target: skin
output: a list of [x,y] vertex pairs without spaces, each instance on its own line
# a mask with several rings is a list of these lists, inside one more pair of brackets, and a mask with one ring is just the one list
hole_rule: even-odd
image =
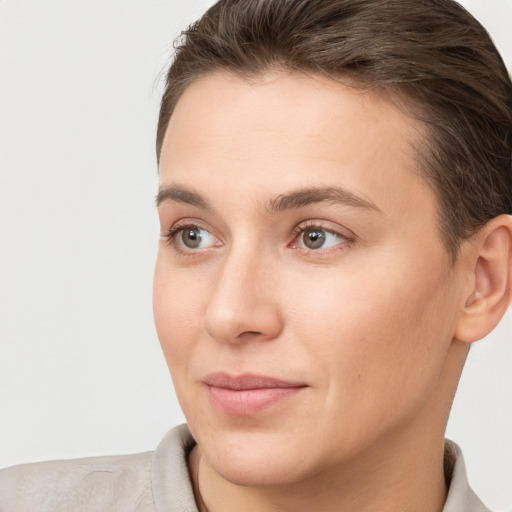
[[[187,423],[198,444],[189,460],[198,502],[202,510],[385,511],[441,511],[447,494],[443,474],[443,436],[451,403],[469,345],[458,336],[474,288],[478,243],[465,244],[454,266],[439,234],[436,197],[420,175],[413,144],[421,139],[421,126],[382,96],[345,87],[324,78],[277,72],[249,81],[221,72],[193,82],[179,100],[166,132],[160,162],[161,191],[158,204],[162,236],[155,272],[154,308],[157,331]],[[232,375],[251,373],[304,384],[298,393],[256,413],[244,416],[227,414],[214,406],[204,376],[220,371]],[[314,188],[317,199],[335,187],[344,189],[335,199],[293,202],[295,192]],[[309,228],[326,236],[324,246],[310,249],[302,230]],[[182,234],[195,227],[202,230],[202,244],[195,249]],[[282,194],[292,199],[278,202]]]

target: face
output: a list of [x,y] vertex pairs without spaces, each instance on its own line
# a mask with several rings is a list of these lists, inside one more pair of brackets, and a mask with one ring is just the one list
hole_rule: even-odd
[[159,209],[162,236],[155,273],[154,308],[158,334],[188,425],[211,466],[226,479],[243,484],[289,483],[353,462],[387,444],[428,431],[444,412],[438,411],[444,365],[451,346],[460,299],[458,274],[439,236],[435,195],[420,176],[412,142],[420,136],[420,126],[378,94],[353,90],[323,78],[282,73],[248,82],[223,72],[192,83],[178,102],[166,134],[161,155]]

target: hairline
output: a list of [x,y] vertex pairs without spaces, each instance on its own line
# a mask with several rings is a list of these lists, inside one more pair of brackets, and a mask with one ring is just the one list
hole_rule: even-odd
[[203,70],[183,84],[172,106],[172,110],[168,116],[164,131],[158,139],[157,152],[157,163],[159,164],[163,145],[169,124],[177,104],[188,87],[197,82],[219,74],[228,74],[241,79],[249,84],[254,83],[266,76],[275,73],[283,73],[310,78],[324,77],[331,80],[333,84],[343,85],[358,91],[376,94],[415,121],[418,129],[413,131],[408,141],[415,157],[416,166],[411,166],[411,172],[418,170],[417,174],[433,192],[436,201],[437,223],[438,233],[450,257],[452,265],[456,263],[461,243],[475,235],[476,229],[465,238],[458,241],[450,232],[447,222],[447,213],[443,205],[442,196],[432,177],[429,167],[432,157],[433,144],[432,137],[432,128],[424,118],[426,106],[406,91],[404,84],[393,87],[382,84],[369,85],[367,80],[360,73],[347,71],[332,73],[320,68],[316,70],[298,69],[288,65],[283,61],[276,61],[264,66],[259,66],[254,69],[235,69],[218,63],[207,70]]

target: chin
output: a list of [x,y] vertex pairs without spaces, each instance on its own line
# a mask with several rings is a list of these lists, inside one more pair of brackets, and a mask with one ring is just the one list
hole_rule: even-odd
[[302,475],[300,470],[297,466],[297,461],[293,459],[281,458],[277,453],[271,458],[262,456],[258,454],[248,454],[245,456],[239,456],[228,460],[222,456],[219,458],[214,455],[210,458],[207,457],[210,464],[216,472],[224,479],[238,486],[261,487],[284,486],[291,485],[304,479],[307,475]]
[[305,443],[301,442],[289,432],[273,432],[251,431],[249,428],[223,431],[218,430],[203,437],[200,432],[197,440],[210,465],[224,479],[234,484],[242,486],[274,486],[291,485],[309,477],[316,473],[318,465],[314,463],[315,457],[311,452],[308,457],[304,451]]

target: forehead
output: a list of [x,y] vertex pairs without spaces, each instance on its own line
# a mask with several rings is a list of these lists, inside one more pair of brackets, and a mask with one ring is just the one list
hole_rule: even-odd
[[[238,132],[238,137],[247,141],[248,136],[262,130],[273,131],[275,135],[281,135],[290,143],[302,143],[306,138],[327,146],[332,142],[332,135],[341,141],[345,131],[365,132],[368,144],[387,144],[381,130],[388,130],[387,137],[393,139],[394,145],[420,138],[423,126],[406,114],[405,107],[401,111],[387,98],[392,95],[376,90],[370,91],[346,85],[343,81],[338,82],[327,77],[282,71],[245,78],[226,72],[218,72],[198,79],[188,86],[177,103],[166,132],[167,139],[178,129],[182,134],[187,130],[193,131],[194,139],[225,134],[240,126],[251,129]],[[333,121],[337,123],[337,135],[332,133]],[[403,149],[410,150],[410,144],[402,144]]]
[[208,193],[212,194],[218,189],[251,198],[300,186],[343,186],[366,197],[370,197],[382,209],[406,209],[414,206],[413,200],[397,204],[398,197],[432,202],[432,192],[421,177],[414,144],[422,138],[422,126],[381,94],[352,88],[327,78],[280,72],[275,72],[249,81],[228,73],[219,73],[196,80],[187,88],[177,104],[165,135],[160,162],[161,182],[177,181],[197,187],[209,180]]

